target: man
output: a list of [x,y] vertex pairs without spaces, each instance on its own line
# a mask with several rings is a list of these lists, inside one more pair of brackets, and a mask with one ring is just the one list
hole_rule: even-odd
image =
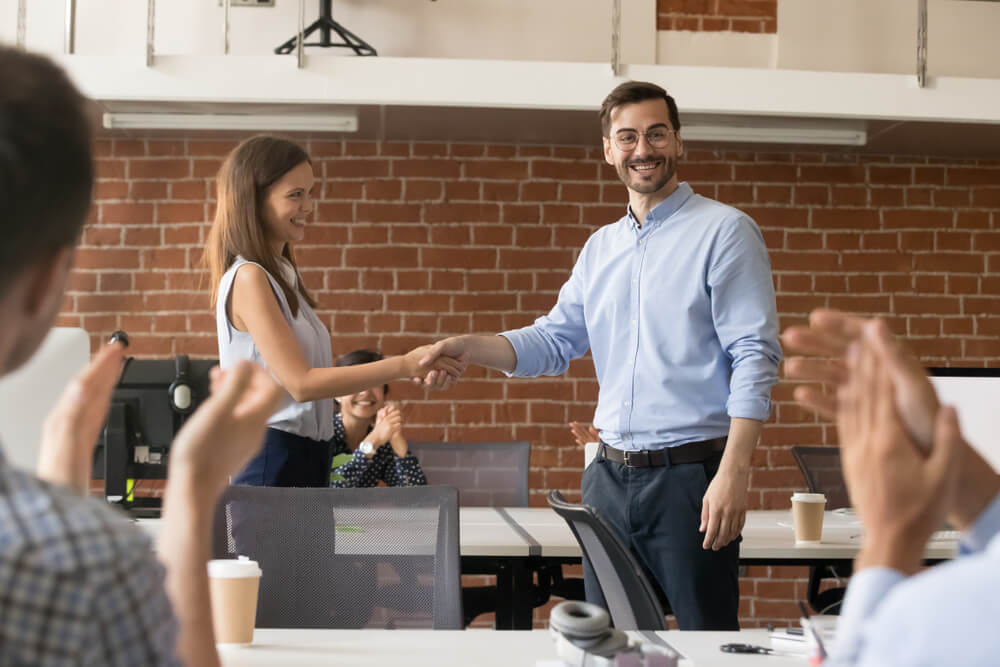
[[[932,386],[919,362],[894,340],[883,323],[825,310],[814,311],[808,327],[790,327],[782,337],[787,349],[835,360],[789,358],[785,371],[790,378],[836,386],[836,392],[826,393],[814,385],[796,387],[795,397],[802,405],[837,421],[845,479],[851,498],[865,531],[841,615],[837,641],[827,665],[996,665],[1000,642],[993,631],[1000,608],[1000,477],[962,438],[954,409],[941,407]],[[963,533],[962,550],[972,554],[918,574],[927,540],[945,519]]]
[[[590,348],[601,390],[594,420],[603,444],[594,463],[585,470],[582,481],[583,499],[609,521],[664,590],[681,629],[729,630],[738,628],[738,537],[744,523],[751,453],[771,407],[769,397],[780,359],[774,294],[767,251],[757,225],[740,211],[695,194],[687,183],[678,183],[677,166],[684,150],[676,104],[663,88],[651,83],[627,82],[611,91],[600,112],[605,157],[628,189],[626,216],[594,233],[585,245],[551,312],[530,326],[495,336],[463,336],[438,342],[425,362],[445,353],[516,376],[558,375]],[[589,563],[583,563],[587,600],[604,603]]]
[[[164,529],[158,554],[166,567],[166,578],[143,532],[97,499],[85,499],[93,452],[125,354],[120,342],[106,345],[69,387],[45,423],[38,478],[12,468],[0,451],[0,665],[218,665],[209,606],[206,562],[209,555],[212,508],[232,473],[248,461],[263,438],[266,419],[276,408],[282,394],[266,372],[249,364],[213,376],[213,394],[191,418],[174,442],[164,505]],[[0,223],[5,237],[0,249],[0,375],[12,372],[32,356],[57,315],[93,189],[90,119],[86,103],[61,70],[46,59],[0,46]]]

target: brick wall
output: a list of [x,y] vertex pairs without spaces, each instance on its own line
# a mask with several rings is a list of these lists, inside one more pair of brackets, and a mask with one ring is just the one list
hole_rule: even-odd
[[657,30],[714,31],[724,31],[758,33],[777,33],[777,0],[657,0]]
[[[321,303],[320,315],[333,332],[337,353],[368,345],[392,354],[452,333],[489,333],[526,324],[551,306],[580,246],[595,228],[622,215],[625,191],[594,148],[570,146],[344,142],[313,141],[308,144],[321,185],[314,221],[298,251],[304,277]],[[679,170],[698,192],[744,208],[760,223],[770,252],[783,327],[803,320],[811,309],[823,305],[885,316],[929,363],[975,366],[1000,364],[1000,163],[897,156],[862,156],[846,152],[782,153],[691,150]],[[232,140],[179,139],[114,139],[101,140],[96,204],[92,224],[86,229],[60,323],[87,328],[96,344],[117,327],[129,331],[138,356],[216,356],[214,319],[208,303],[207,280],[196,266],[213,206],[215,173]],[[408,433],[415,439],[489,440],[522,439],[532,442],[532,502],[542,504],[545,491],[555,487],[578,499],[583,454],[574,447],[565,422],[591,419],[597,391],[590,361],[579,360],[564,377],[508,381],[497,373],[474,369],[454,392],[433,394],[401,383],[392,389],[396,397],[414,403]],[[788,448],[796,444],[834,444],[834,433],[791,403],[791,387],[783,382],[774,390],[776,409],[755,455],[750,498],[752,508],[787,508],[789,491],[805,487]],[[806,595],[802,568],[754,567],[744,581],[743,617],[764,621],[796,617],[791,601]]]

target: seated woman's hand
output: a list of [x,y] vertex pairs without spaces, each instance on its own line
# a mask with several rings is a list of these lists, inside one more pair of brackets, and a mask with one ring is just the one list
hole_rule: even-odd
[[397,408],[382,407],[376,417],[376,422],[371,432],[366,439],[371,442],[377,447],[391,440],[395,434],[401,431],[403,421],[402,414]]

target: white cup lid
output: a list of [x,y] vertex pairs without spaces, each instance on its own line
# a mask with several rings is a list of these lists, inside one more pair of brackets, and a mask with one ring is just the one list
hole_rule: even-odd
[[208,561],[208,576],[212,578],[244,578],[257,577],[261,576],[262,572],[257,562],[244,557],[236,559],[218,559]]
[[807,493],[795,492],[791,497],[792,501],[815,503],[825,503],[826,499],[825,495],[821,493]]

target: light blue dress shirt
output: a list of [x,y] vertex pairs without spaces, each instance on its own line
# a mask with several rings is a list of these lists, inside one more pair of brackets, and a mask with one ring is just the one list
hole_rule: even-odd
[[862,570],[851,578],[838,626],[837,642],[825,667],[871,667],[952,665],[971,666],[1000,664],[1000,516],[1000,498],[999,494],[963,538],[963,547],[972,553],[908,578],[896,570],[875,567]]
[[602,227],[588,239],[552,311],[529,326],[504,333],[518,356],[513,376],[559,375],[590,348],[600,389],[594,421],[605,443],[627,450],[656,449],[727,435],[731,416],[766,421],[771,411],[770,389],[776,382],[781,355],[774,291],[766,247],[757,225],[741,211],[693,193],[688,183],[682,183],[671,195],[651,210],[640,228],[630,210],[619,221]]

